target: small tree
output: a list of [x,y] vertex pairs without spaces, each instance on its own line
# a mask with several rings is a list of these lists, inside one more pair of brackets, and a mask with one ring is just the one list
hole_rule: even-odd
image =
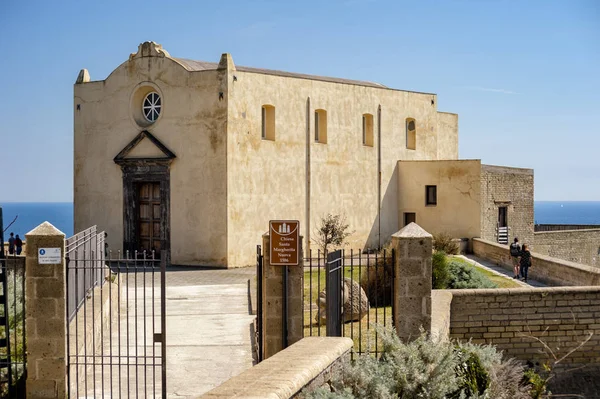
[[352,234],[349,230],[349,226],[346,222],[346,219],[344,215],[337,215],[327,214],[326,216],[322,217],[318,228],[316,232],[316,237],[314,240],[322,250],[325,257],[326,253],[331,246],[341,246],[345,242],[346,238]]

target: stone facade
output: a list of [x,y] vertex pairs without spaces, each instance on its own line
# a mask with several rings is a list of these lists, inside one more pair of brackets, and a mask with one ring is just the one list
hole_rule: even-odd
[[493,344],[508,356],[538,364],[550,360],[551,356],[541,342],[531,337],[542,339],[559,358],[575,348],[590,336],[592,337],[581,348],[564,359],[558,367],[575,367],[600,364],[600,314],[597,310],[600,306],[600,287],[563,287],[559,288],[538,288],[479,290],[452,290],[450,338],[465,340],[472,339],[472,343]]
[[538,253],[565,260],[600,268],[600,229],[590,229],[588,230],[575,230],[536,232],[534,235],[534,250]]
[[526,243],[533,245],[534,241],[533,235],[534,229],[534,178],[532,169],[512,168],[488,165],[482,165],[481,180],[481,205],[482,209],[481,220],[481,239],[498,242],[499,207],[507,207],[507,222],[509,229],[509,243],[513,241],[514,237],[518,237],[521,244]]
[[[347,244],[355,248],[377,247],[398,230],[398,192],[397,163],[399,159],[416,160],[458,159],[458,115],[438,111],[436,94],[395,90],[376,83],[314,76],[236,66],[228,54],[223,55],[219,63],[194,61],[173,57],[156,43],[146,42],[104,80],[92,81],[87,70],[80,74],[74,88],[74,211],[76,232],[95,224],[108,233],[107,241],[114,251],[130,245],[128,235],[135,234],[135,210],[129,205],[135,201],[137,183],[159,178],[161,201],[162,220],[157,233],[163,249],[169,250],[173,264],[201,264],[234,267],[253,264],[256,244],[271,219],[300,219],[307,252],[311,245],[311,235],[322,216],[328,213],[345,213],[354,233]],[[142,109],[144,97],[155,91],[162,99],[160,116],[152,123],[143,118]],[[274,116],[272,136],[262,138],[263,106]],[[415,120],[416,149],[407,149],[407,122]],[[319,127],[326,117],[326,140],[316,140],[315,114],[319,111]]]

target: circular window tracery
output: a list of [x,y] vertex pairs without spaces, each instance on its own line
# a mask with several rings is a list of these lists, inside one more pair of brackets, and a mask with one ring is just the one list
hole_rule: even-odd
[[157,92],[149,92],[145,97],[143,101],[142,110],[143,115],[147,121],[151,122],[155,122],[158,118],[160,114],[162,106],[161,99]]

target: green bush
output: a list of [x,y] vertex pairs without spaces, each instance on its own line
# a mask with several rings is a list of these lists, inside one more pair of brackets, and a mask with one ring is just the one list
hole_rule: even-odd
[[449,271],[448,260],[445,253],[440,251],[438,251],[433,254],[432,259],[432,289],[443,289],[447,288],[450,276]]
[[441,232],[443,233],[433,234],[433,247],[435,251],[440,251],[444,252],[448,254],[454,255],[459,253],[459,245],[454,241],[452,236],[447,233]]
[[474,267],[464,262],[461,262],[457,260],[450,260],[449,265],[449,277],[448,288],[453,289],[466,289],[489,288],[497,288],[497,285],[490,280],[483,274]]
[[528,391],[530,387],[523,378],[523,367],[513,360],[503,362],[500,354],[491,346],[482,346],[469,343],[455,343],[432,339],[423,334],[413,341],[406,343],[402,342],[391,328],[376,326],[382,342],[382,354],[380,360],[368,355],[358,356],[354,362],[346,360],[339,371],[335,372],[328,384],[315,390],[302,392],[305,398],[316,399],[337,399],[360,398],[386,399],[391,398],[414,399],[476,398],[511,399],[523,399],[530,398]]

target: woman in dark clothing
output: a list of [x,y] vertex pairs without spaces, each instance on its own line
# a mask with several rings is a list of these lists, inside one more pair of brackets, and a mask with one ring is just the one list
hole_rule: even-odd
[[528,276],[528,269],[531,265],[531,253],[530,253],[528,244],[523,244],[523,245],[520,256],[520,271],[522,278],[523,281],[527,282]]

